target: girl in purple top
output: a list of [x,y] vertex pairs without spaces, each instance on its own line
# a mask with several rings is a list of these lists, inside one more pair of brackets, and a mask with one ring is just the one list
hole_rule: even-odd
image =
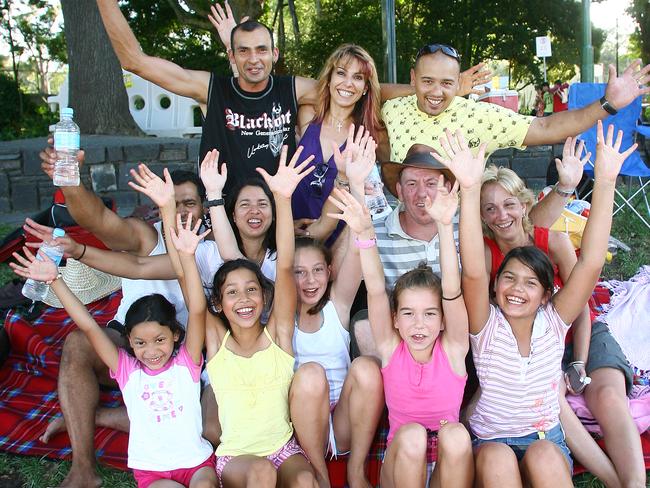
[[[457,188],[450,189],[445,186],[441,174],[433,202],[427,197],[424,204],[438,227],[442,281],[425,265],[410,271],[398,279],[390,302],[385,288],[384,275],[377,248],[374,230],[368,210],[348,194],[337,190],[335,194],[340,200],[335,203],[342,213],[335,216],[345,221],[356,236],[356,244],[360,249],[361,265],[368,293],[369,319],[381,362],[385,396],[389,414],[390,429],[381,477],[381,487],[437,487],[441,486],[470,487],[473,481],[473,457],[469,433],[459,421],[459,412],[466,380],[465,357],[469,349],[467,314],[460,285],[460,275],[453,233],[453,219],[458,205]],[[427,464],[437,461],[427,483]]]

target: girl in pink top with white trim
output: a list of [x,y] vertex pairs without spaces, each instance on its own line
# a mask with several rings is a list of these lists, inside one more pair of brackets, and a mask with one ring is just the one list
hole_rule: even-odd
[[[423,192],[422,201],[437,227],[440,241],[440,259],[443,282],[425,265],[412,270],[398,279],[390,302],[385,287],[384,275],[368,210],[347,193],[334,191],[340,201],[331,200],[343,211],[336,216],[345,221],[355,235],[368,295],[369,320],[380,357],[386,402],[389,410],[390,431],[381,476],[381,487],[437,487],[441,486],[470,487],[473,481],[474,465],[469,433],[459,421],[459,412],[466,380],[465,357],[469,349],[467,314],[460,286],[460,275],[453,233],[453,220],[458,204],[457,186],[450,190],[440,174],[433,200]],[[427,483],[427,464],[436,461],[431,477]]]
[[470,421],[476,447],[476,475],[479,486],[535,486],[572,487],[571,462],[559,422],[558,387],[562,381],[561,361],[568,324],[572,323],[584,308],[596,283],[605,258],[612,217],[613,199],[617,176],[623,162],[637,145],[620,154],[622,131],[615,140],[612,125],[605,140],[599,120],[594,190],[591,212],[583,237],[580,257],[563,288],[553,295],[553,267],[547,256],[534,246],[514,248],[508,253],[497,273],[495,284],[495,305],[489,302],[489,275],[486,270],[480,216],[480,193],[484,162],[485,144],[480,147],[477,156],[473,155],[460,131],[453,136],[448,132],[440,142],[450,159],[436,158],[454,172],[461,189],[460,237],[463,285],[469,319],[472,349],[481,388],[481,396]]
[[[12,267],[18,275],[48,283],[78,327],[83,331],[101,359],[109,367],[111,376],[116,379],[124,398],[130,423],[128,454],[128,466],[132,469],[139,488],[154,486],[216,487],[215,457],[210,443],[202,437],[200,393],[200,372],[203,361],[202,352],[205,334],[205,314],[189,314],[185,340],[181,345],[183,329],[177,321],[174,307],[163,295],[155,294],[142,297],[131,305],[125,316],[125,332],[128,348],[118,347],[97,323],[60,277],[57,267],[45,254],[40,261],[25,248],[26,259],[14,252],[20,265],[12,263]],[[196,282],[200,283],[194,261],[194,251],[197,245],[209,231],[199,235],[200,219],[193,228],[191,215],[183,227],[179,213],[177,222],[178,234],[171,228],[171,237],[187,275],[193,272]]]

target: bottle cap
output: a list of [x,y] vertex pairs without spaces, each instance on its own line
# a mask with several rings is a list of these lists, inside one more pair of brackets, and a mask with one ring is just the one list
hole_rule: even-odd
[[53,238],[57,238],[65,236],[65,230],[60,228],[55,228],[52,235],[53,235]]
[[74,113],[73,109],[68,107],[63,107],[65,108],[61,108],[60,112],[60,116],[62,117],[67,116],[72,117]]

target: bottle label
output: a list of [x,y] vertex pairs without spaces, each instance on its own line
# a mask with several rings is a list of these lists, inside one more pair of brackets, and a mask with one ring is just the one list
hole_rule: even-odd
[[73,132],[55,132],[54,137],[54,142],[55,150],[79,150],[80,138],[79,133]]

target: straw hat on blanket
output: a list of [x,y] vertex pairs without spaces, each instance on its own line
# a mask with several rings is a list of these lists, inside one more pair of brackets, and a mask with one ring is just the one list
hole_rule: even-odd
[[[107,296],[113,292],[121,288],[121,278],[99,271],[69,257],[66,262],[66,266],[60,268],[60,272],[65,283],[75,296],[85,305],[91,303]],[[64,307],[50,288],[43,302],[51,307],[60,308]]]

